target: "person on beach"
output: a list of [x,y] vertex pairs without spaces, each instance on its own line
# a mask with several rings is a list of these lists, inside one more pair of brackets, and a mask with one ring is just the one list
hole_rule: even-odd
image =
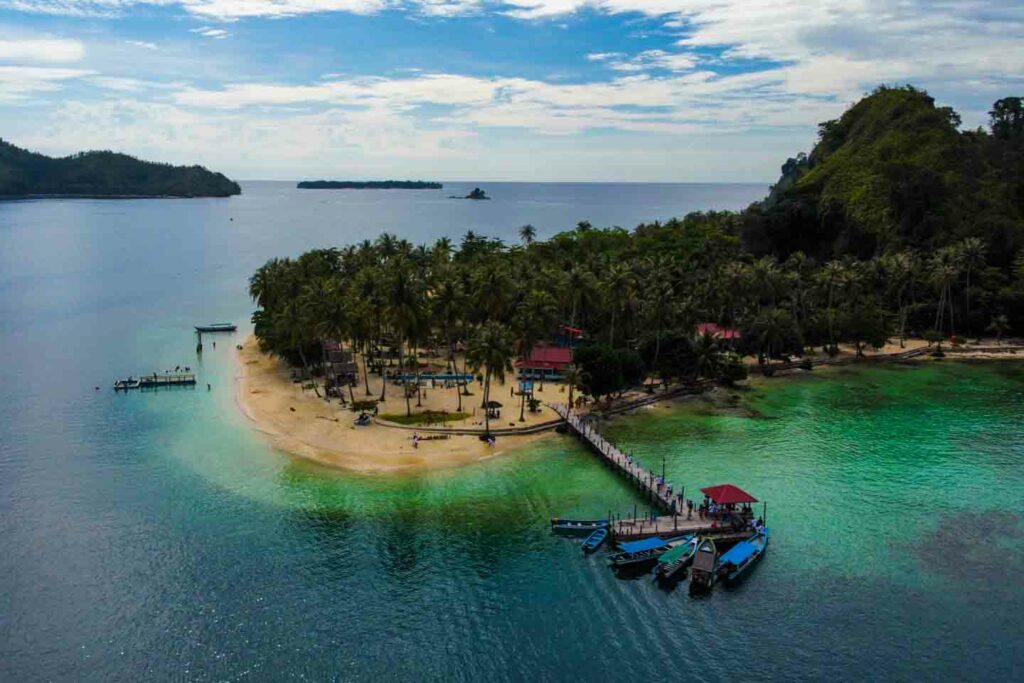
[[419,439],[418,434],[414,433],[412,437],[412,444],[414,449],[418,449],[418,445]]

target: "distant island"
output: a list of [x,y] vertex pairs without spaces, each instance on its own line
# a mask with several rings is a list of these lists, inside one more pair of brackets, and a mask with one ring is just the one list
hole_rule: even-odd
[[486,195],[485,191],[477,187],[472,190],[467,196],[449,196],[449,198],[458,199],[481,200],[487,200],[492,199]]
[[224,197],[241,193],[241,186],[219,173],[212,172],[201,166],[181,166],[143,161],[128,155],[107,151],[91,151],[60,158],[54,158],[20,148],[0,139],[0,197],[58,196],[63,197]]
[[315,181],[302,181],[297,184],[297,189],[402,189],[407,190],[442,189],[443,185],[437,182],[419,181],[401,181],[395,180],[373,181],[336,181],[319,180]]

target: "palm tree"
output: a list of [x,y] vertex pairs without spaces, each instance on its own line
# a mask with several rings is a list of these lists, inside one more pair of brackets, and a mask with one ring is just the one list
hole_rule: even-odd
[[834,325],[835,321],[835,295],[836,289],[846,274],[846,265],[839,261],[832,260],[826,264],[819,273],[819,278],[827,289],[827,296],[826,311],[828,323],[829,345],[830,353],[835,353],[837,349]]
[[536,235],[536,229],[530,223],[519,227],[519,236],[523,243],[524,247],[529,247],[535,239]]
[[274,322],[275,327],[283,331],[282,337],[286,339],[289,348],[297,352],[307,375],[310,379],[315,393],[319,399],[320,394],[304,352],[304,347],[310,340],[309,332],[310,328],[309,321],[304,315],[300,300],[292,300],[285,303]]
[[[408,417],[412,414],[408,391],[408,384],[405,369],[405,343],[414,337],[419,328],[422,315],[422,306],[419,295],[418,284],[414,278],[411,267],[403,258],[392,266],[393,270],[389,291],[388,312],[391,324],[398,337],[399,375],[402,379]],[[384,389],[382,385],[381,401],[384,399]],[[386,381],[382,383],[386,387]]]
[[781,308],[770,308],[765,310],[754,320],[753,329],[759,343],[759,348],[766,358],[766,366],[770,366],[772,355],[783,348],[793,329],[792,319],[787,311]]
[[609,346],[614,348],[616,317],[623,303],[628,303],[634,299],[636,287],[636,281],[630,264],[616,263],[609,268],[605,285],[610,313]]
[[568,398],[568,404],[571,410],[574,405],[574,389],[582,382],[584,373],[580,367],[573,363],[567,366],[563,373],[563,378],[568,385],[569,389]]
[[697,337],[693,344],[693,349],[695,356],[695,366],[697,378],[715,378],[720,362],[719,340],[712,334],[706,332]]
[[1010,327],[1009,318],[1004,314],[999,314],[992,319],[987,329],[995,333],[997,344],[1001,344],[1002,337]]
[[939,298],[936,311],[935,330],[941,332],[946,308],[948,307],[950,327],[950,335],[955,337],[954,312],[952,302],[952,287],[959,277],[960,271],[960,254],[954,247],[944,247],[936,252],[931,261],[930,268],[930,280],[939,291]]
[[512,371],[513,348],[514,344],[511,332],[498,322],[488,322],[479,328],[470,341],[467,356],[474,370],[478,373],[482,367],[485,372],[484,391],[485,435],[489,435],[490,404],[490,389],[492,377],[504,381],[505,373]]
[[984,241],[976,237],[967,237],[958,245],[961,261],[965,271],[966,285],[966,316],[968,324],[971,310],[971,276],[974,269],[984,267],[986,262],[985,258],[986,248]]

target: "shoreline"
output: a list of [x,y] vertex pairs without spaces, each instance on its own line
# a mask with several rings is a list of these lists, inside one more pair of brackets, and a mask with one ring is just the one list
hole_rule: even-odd
[[[524,423],[492,419],[492,430],[498,437],[500,446],[492,447],[479,440],[480,425],[473,416],[445,428],[397,424],[377,417],[369,426],[354,426],[355,414],[335,401],[326,402],[291,379],[288,368],[277,359],[260,352],[254,336],[249,335],[235,351],[235,403],[246,418],[278,451],[328,467],[364,474],[394,474],[439,471],[473,464],[509,454],[556,432],[547,407]],[[893,353],[878,353],[809,371],[794,367],[773,377],[764,376],[753,366],[746,387],[765,389],[776,379],[814,376],[825,370],[889,363],[913,364],[945,360],[978,362],[1024,360],[1024,346],[1012,345],[997,347],[981,344],[976,352],[968,348],[947,352],[942,360],[926,354],[904,359]],[[706,395],[710,392],[679,391],[678,387],[665,395],[631,392],[627,403],[612,409],[616,415],[625,416],[659,404],[667,406]],[[396,385],[381,410],[399,410],[405,404],[395,395]],[[419,432],[424,436],[415,447],[412,442],[412,434]],[[561,385],[549,385],[549,392],[565,390]],[[475,397],[466,397],[464,407],[468,410]],[[446,438],[429,438],[443,434]]]
[[414,448],[411,437],[416,428],[398,429],[376,424],[360,427],[354,425],[355,414],[335,401],[328,403],[290,380],[287,369],[277,360],[259,351],[254,337],[250,335],[241,344],[242,350],[235,349],[235,403],[257,432],[265,436],[275,448],[291,456],[302,458],[329,467],[364,474],[395,474],[436,471],[469,465],[509,454],[551,433],[500,435],[497,446],[490,447],[475,435],[451,435],[448,439],[422,440]]

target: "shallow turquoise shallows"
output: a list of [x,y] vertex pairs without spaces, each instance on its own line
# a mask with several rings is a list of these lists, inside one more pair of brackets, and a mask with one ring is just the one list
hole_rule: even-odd
[[[650,576],[619,580],[605,566],[602,552],[583,557],[578,542],[550,535],[549,516],[629,514],[645,502],[570,437],[557,435],[509,455],[458,470],[403,477],[354,476],[295,461],[268,447],[234,406],[230,335],[208,337],[202,359],[196,357],[190,325],[231,319],[247,328],[246,277],[264,259],[316,246],[351,243],[386,227],[417,242],[472,229],[514,240],[516,227],[530,221],[546,235],[581,220],[625,225],[699,208],[743,206],[764,188],[735,186],[485,186],[493,202],[448,202],[417,193],[304,195],[284,185],[247,184],[245,196],[224,200],[16,202],[0,207],[0,680],[765,680],[1013,680],[1024,667],[1021,620],[1024,609],[1024,362],[977,365],[950,362],[837,370],[755,382],[753,388],[616,418],[604,428],[613,439],[695,498],[699,486],[735,482],[765,501],[773,539],[766,558],[742,585],[698,601],[657,587]],[[116,394],[109,387],[116,377],[178,366],[197,369],[200,387]]]

